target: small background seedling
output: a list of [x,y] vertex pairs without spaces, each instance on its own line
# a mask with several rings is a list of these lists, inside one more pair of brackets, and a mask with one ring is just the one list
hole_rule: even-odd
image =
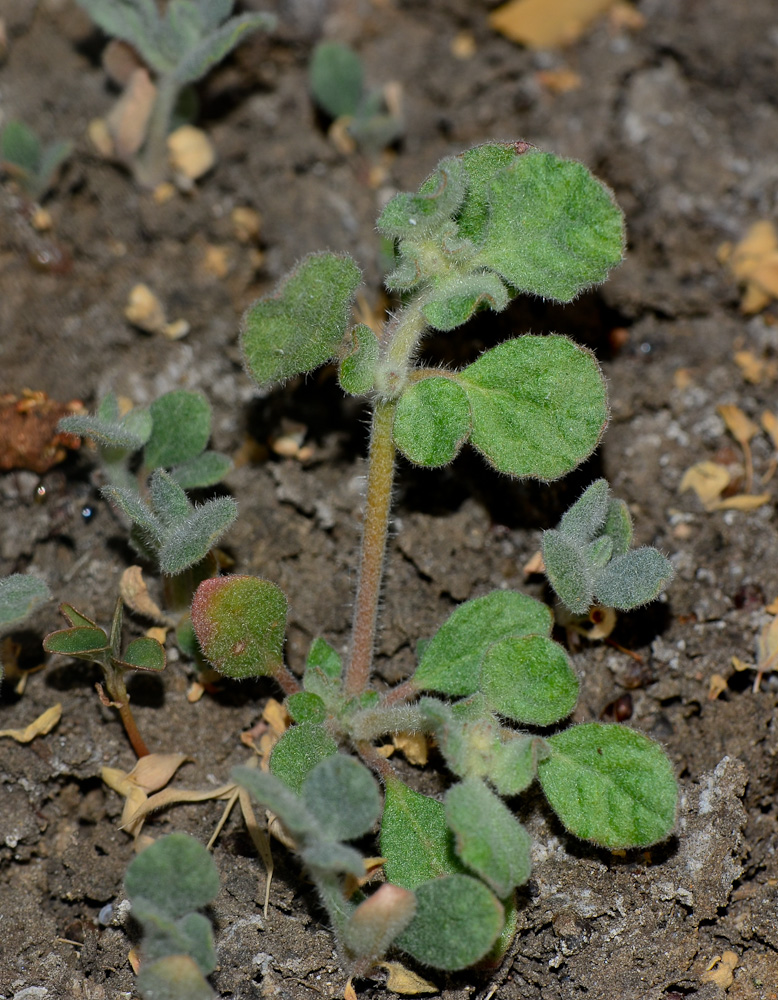
[[[51,594],[45,582],[33,576],[22,574],[14,574],[0,579],[0,637],[25,620],[37,606],[51,598]],[[3,665],[0,659],[0,684],[3,678]]]
[[[553,810],[571,833],[612,850],[647,846],[667,837],[675,821],[677,787],[668,758],[655,742],[624,726],[587,723],[554,731],[576,707],[580,684],[565,650],[551,636],[553,621],[549,608],[525,594],[499,590],[463,603],[419,649],[418,665],[408,680],[381,694],[372,686],[373,658],[396,453],[427,469],[447,465],[467,442],[494,468],[513,477],[554,480],[580,465],[599,444],[608,416],[605,382],[594,355],[561,335],[523,336],[500,343],[463,369],[427,368],[416,360],[426,332],[454,330],[483,309],[501,310],[522,291],[564,303],[605,278],[623,256],[623,220],[610,192],[582,166],[520,143],[483,145],[442,161],[416,192],[396,195],[377,220],[380,233],[394,243],[395,265],[385,282],[402,300],[379,334],[350,318],[360,271],[350,257],[325,252],[304,258],[271,295],[256,302],[244,316],[241,340],[246,369],[263,389],[335,359],[344,391],[369,398],[373,411],[361,560],[350,649],[346,661],[321,638],[312,642],[301,685],[282,663],[287,600],[275,584],[245,576],[205,580],[195,595],[191,617],[203,654],[221,672],[233,678],[267,674],[281,681],[294,724],[274,746],[268,773],[238,771],[235,778],[279,817],[306,865],[332,921],[344,966],[353,975],[365,974],[392,944],[425,964],[452,971],[501,956],[513,937],[517,920],[515,891],[530,875],[530,837],[506,804],[537,780]],[[672,576],[670,563],[654,549],[630,550],[632,527],[626,508],[601,480],[593,484],[543,542],[550,578],[561,599],[573,610],[586,611],[595,599],[628,609],[653,598]],[[441,801],[410,789],[376,747],[378,739],[407,731],[432,735],[454,780]],[[366,899],[347,888],[364,875],[365,862],[348,842],[367,833],[382,812],[374,771],[386,787],[379,836],[387,885]],[[339,752],[341,747],[356,751],[362,763]]]
[[[134,48],[146,67],[155,74],[156,91],[148,105],[148,119],[133,127],[138,140],[123,151],[138,182],[144,186],[155,187],[167,174],[167,141],[183,90],[204,76],[252,32],[260,29],[271,30],[276,22],[272,14],[254,13],[230,17],[235,0],[173,0],[160,15],[156,0],[77,0],[96,24],[110,37],[124,41]],[[148,83],[140,87],[148,92]]]
[[187,835],[175,833],[159,839],[135,858],[126,873],[125,888],[132,907],[132,915],[142,927],[141,964],[136,986],[144,1000],[211,1000],[214,994],[205,977],[215,970],[217,963],[211,922],[198,911],[207,906],[219,892],[218,874],[211,855],[200,843]]
[[124,673],[128,670],[162,671],[166,663],[165,650],[156,639],[144,636],[132,640],[121,654],[122,636],[123,604],[120,598],[116,603],[109,635],[92,620],[68,604],[62,604],[59,609],[69,623],[69,628],[50,633],[44,640],[44,649],[48,652],[61,654],[98,664],[103,672],[107,699],[98,683],[98,693],[105,704],[117,708],[133,748],[139,757],[147,755],[149,751],[138,729],[129,704],[129,699],[124,680]]
[[43,200],[54,183],[58,170],[73,151],[73,143],[68,139],[58,139],[44,146],[33,130],[20,121],[9,121],[0,135],[0,168],[17,183],[24,193],[33,201],[39,202]]
[[334,41],[324,41],[315,46],[309,68],[309,85],[313,99],[320,109],[333,120],[333,128],[337,134],[344,131],[363,152],[375,154],[398,140],[403,135],[404,125],[399,108],[399,99],[391,89],[365,90],[363,64],[357,53],[347,45]]

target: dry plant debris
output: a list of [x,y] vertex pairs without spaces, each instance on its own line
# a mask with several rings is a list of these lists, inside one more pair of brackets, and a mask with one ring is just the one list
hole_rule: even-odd
[[535,49],[550,48],[569,45],[578,40],[599,17],[615,5],[613,0],[512,0],[493,12],[489,17],[490,26],[511,40]]
[[79,400],[61,403],[49,398],[45,392],[24,389],[20,395],[12,394],[0,394],[0,471],[25,470],[41,475],[65,459],[68,449],[79,449],[81,440],[75,435],[57,431],[57,425],[63,417],[87,412]]
[[56,704],[44,712],[24,729],[10,729],[0,730],[0,737],[6,737],[11,738],[20,743],[27,743],[32,741],[36,736],[48,734],[60,720],[62,711],[62,704]]
[[741,241],[734,245],[728,241],[719,248],[717,257],[721,263],[726,263],[743,291],[740,307],[742,312],[747,315],[759,313],[778,297],[778,231],[772,221],[760,220],[751,226]]

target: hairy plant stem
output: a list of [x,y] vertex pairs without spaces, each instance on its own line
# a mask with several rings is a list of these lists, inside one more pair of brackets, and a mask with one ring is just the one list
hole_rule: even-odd
[[374,408],[369,454],[369,465],[359,578],[352,629],[351,656],[346,670],[344,687],[347,695],[354,696],[365,690],[370,678],[388,528],[394,467],[395,450],[392,435],[392,426],[396,403],[390,400],[379,400]]
[[161,76],[157,81],[157,94],[149,122],[146,142],[136,162],[134,171],[136,179],[143,187],[154,189],[164,178],[167,165],[167,140],[171,121],[179,93],[179,84],[171,77]]
[[296,678],[285,664],[279,663],[275,668],[272,675],[287,696],[300,692],[302,689],[300,684]]

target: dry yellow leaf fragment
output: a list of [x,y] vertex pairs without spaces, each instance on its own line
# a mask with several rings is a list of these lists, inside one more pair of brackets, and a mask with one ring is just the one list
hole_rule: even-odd
[[737,954],[731,951],[726,951],[720,956],[716,956],[710,963],[701,977],[703,982],[714,982],[720,989],[725,990],[731,986],[734,980],[733,972],[738,964],[739,958]]
[[730,474],[725,467],[711,461],[704,461],[695,464],[684,473],[679,489],[681,493],[690,490],[694,491],[707,510],[712,510],[731,480]]
[[37,736],[48,734],[60,720],[62,712],[62,706],[58,703],[44,712],[24,729],[12,729],[0,730],[0,737],[9,737],[20,743],[28,743]]
[[745,288],[741,302],[741,311],[748,315],[760,312],[773,300],[778,298],[778,232],[774,224],[767,220],[760,220],[751,226],[742,240],[734,246],[728,243],[719,248],[718,258],[722,262],[726,262],[738,282]]
[[614,0],[512,0],[493,12],[489,17],[490,26],[511,40],[535,49],[552,48],[572,44],[604,13],[614,4]]
[[738,407],[732,404],[722,404],[717,407],[717,411],[724,421],[728,430],[738,443],[745,447],[759,431],[759,427]]
[[131,290],[124,311],[125,318],[133,325],[148,333],[161,333],[167,322],[164,308],[158,296],[144,283],[137,283]]
[[437,987],[414,972],[408,969],[399,962],[382,962],[378,964],[387,972],[387,978],[386,987],[391,991],[403,995],[414,995],[436,993],[440,991]]
[[409,763],[413,765],[425,766],[428,759],[428,745],[426,736],[422,733],[400,732],[392,735],[392,740],[394,747],[402,752]]
[[164,613],[150,595],[140,566],[134,565],[127,568],[121,575],[119,586],[119,592],[125,605],[131,610],[160,624],[166,623],[166,617]]

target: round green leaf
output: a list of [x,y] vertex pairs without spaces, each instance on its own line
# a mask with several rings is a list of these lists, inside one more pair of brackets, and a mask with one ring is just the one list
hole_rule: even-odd
[[272,583],[255,577],[243,576],[229,576],[209,579],[201,583],[194,596],[191,613],[193,627],[204,656],[220,672],[230,677],[239,678],[272,674],[281,662],[287,613],[287,601],[281,590]]
[[133,668],[154,671],[164,670],[166,663],[165,650],[157,640],[144,636],[132,641],[127,647],[122,659],[123,663]]
[[394,943],[424,964],[451,971],[462,969],[474,964],[488,952],[501,932],[505,920],[503,906],[484,883],[466,875],[450,875],[421,884],[416,890],[417,908],[416,914],[407,929]]
[[178,919],[191,911],[204,908],[219,892],[219,878],[212,856],[200,842],[186,834],[174,833],[162,838],[143,851],[132,861],[126,873],[125,886],[129,900],[139,899],[152,904],[163,914],[174,919]]
[[648,846],[665,838],[671,831],[675,822],[678,789],[670,762],[660,746],[642,734],[623,726],[591,723],[572,727],[549,738],[552,755],[538,765],[539,779],[550,804],[569,831],[579,837],[611,849]]
[[466,394],[456,382],[446,377],[429,377],[413,384],[403,393],[398,402],[393,425],[393,436],[398,449],[411,461],[421,466],[434,467],[445,465],[452,461],[470,432],[470,409]]
[[291,695],[287,700],[286,707],[293,720],[299,723],[305,722],[322,723],[326,717],[326,705],[320,696],[311,692],[303,691]]
[[270,759],[270,772],[282,781],[295,792],[299,794],[308,775],[318,764],[337,753],[337,743],[322,725],[310,722],[306,722],[289,728],[274,747]]
[[445,796],[445,817],[455,836],[455,847],[460,859],[471,869],[481,876],[500,898],[504,898],[517,886],[527,881],[531,870],[530,848],[531,842],[529,835],[498,797],[481,780],[470,778],[451,787]]
[[334,840],[350,840],[361,836],[369,831],[381,813],[381,798],[376,780],[365,766],[354,758],[341,754],[335,754],[320,762],[306,777],[301,792],[304,803],[313,816],[318,820],[323,835]]
[[211,407],[202,394],[185,390],[175,390],[165,394],[151,404],[152,430],[144,449],[144,463],[148,469],[172,466],[192,459],[205,449],[210,436],[211,424]]
[[281,283],[273,294],[257,301],[244,314],[241,333],[241,344],[247,372],[262,388],[316,368],[336,355],[347,329],[353,296],[361,280],[361,272],[352,258],[328,253],[308,255]]
[[75,656],[80,654],[103,651],[108,648],[108,639],[104,630],[96,626],[85,626],[59,630],[46,636],[43,643],[44,649],[48,652]]
[[458,607],[425,647],[419,666],[413,677],[414,686],[421,690],[433,690],[455,696],[467,696],[478,690],[480,663],[488,647],[503,637],[533,634],[549,634],[552,626],[552,616],[550,610],[540,602],[526,595],[513,591],[494,591],[484,596],[467,602]]
[[489,185],[490,218],[478,262],[500,274],[515,289],[558,301],[568,302],[586,288],[604,281],[610,269],[621,262],[624,245],[624,219],[609,190],[580,163],[538,151],[530,151],[512,160],[511,164],[496,174]]
[[553,529],[544,532],[542,538],[542,548],[546,574],[554,590],[563,604],[574,614],[586,614],[594,600],[592,571],[587,565],[581,547],[572,542],[559,530]]
[[566,653],[559,644],[544,636],[508,637],[492,645],[486,653],[482,662],[480,687],[486,697],[489,707],[508,718],[527,724],[541,726],[550,725],[569,715],[577,702],[579,685]]
[[467,394],[472,414],[471,442],[497,469],[515,476],[553,480],[569,472],[587,458],[598,444],[608,418],[605,383],[594,355],[564,337],[551,334],[547,337],[525,336],[498,344],[459,374],[458,380]]

